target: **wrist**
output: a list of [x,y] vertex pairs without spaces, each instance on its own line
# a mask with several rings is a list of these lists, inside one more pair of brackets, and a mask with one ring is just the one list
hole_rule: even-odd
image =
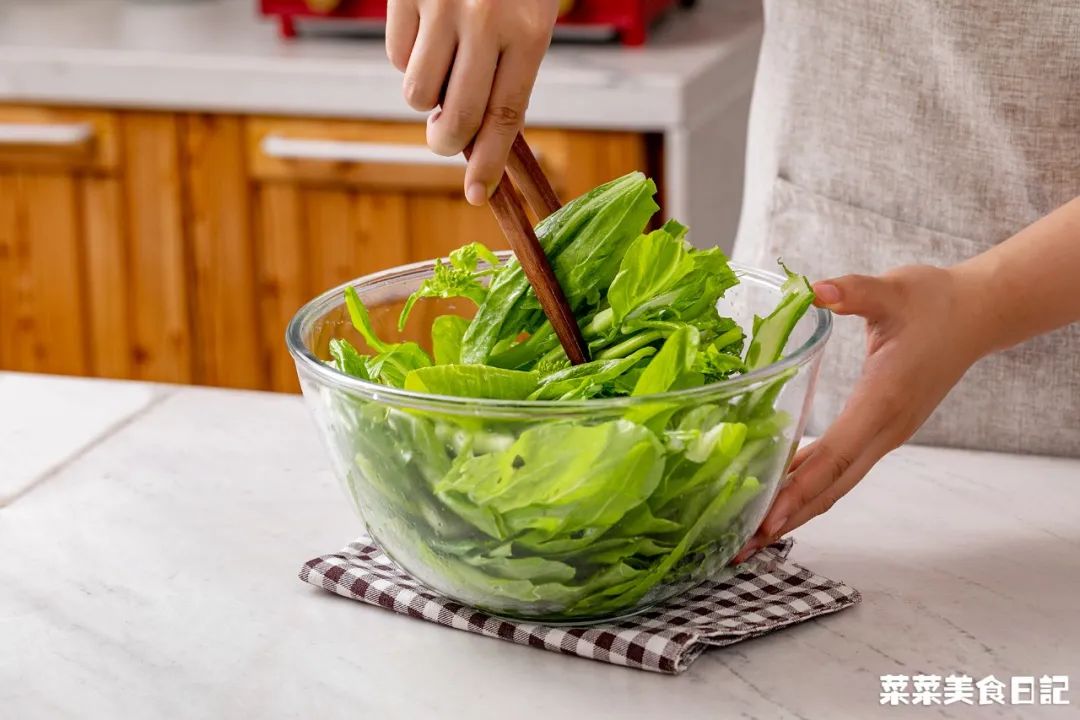
[[1009,295],[1003,289],[993,262],[983,257],[977,257],[947,268],[953,280],[955,306],[960,323],[968,330],[969,341],[975,360],[1009,347],[1016,342],[1011,336],[1014,329],[1008,317],[1008,307],[1001,301]]

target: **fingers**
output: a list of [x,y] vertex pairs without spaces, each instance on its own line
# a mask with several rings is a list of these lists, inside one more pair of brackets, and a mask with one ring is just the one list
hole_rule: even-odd
[[[774,520],[772,511],[755,534],[732,560],[733,564],[740,564],[760,550],[775,542],[812,519],[830,510],[835,503],[853,489],[886,452],[877,452],[869,448],[856,457],[842,474],[836,476],[828,469],[838,467],[835,458],[827,457],[818,462],[825,448],[816,448],[813,457],[807,459],[807,468],[812,462],[827,469],[820,476],[825,487],[810,500],[795,505],[796,509],[790,516],[781,515],[782,525],[777,525],[781,520]],[[831,482],[827,479],[835,477]]]
[[406,71],[418,33],[420,21],[418,9],[411,0],[389,0],[387,8],[386,39],[386,46],[387,56],[395,68],[402,72]]
[[527,3],[461,2],[451,0],[393,0],[388,4],[387,54],[396,67],[405,68],[404,95],[409,105],[420,112],[439,108],[428,118],[427,141],[433,153],[452,157],[472,145],[465,181],[466,197],[474,205],[484,204],[501,180],[512,143],[523,126],[525,111],[543,56],[548,46],[559,7],[557,0],[533,0]]
[[830,510],[836,502],[855,487],[884,455],[886,451],[871,447],[859,455],[852,463],[845,472],[814,498],[794,512],[783,526],[768,538],[768,542],[787,534],[814,518]]
[[[484,120],[499,57],[498,46],[493,38],[478,34],[463,35],[453,66],[445,97],[438,112],[429,119],[427,131],[427,141],[432,150],[440,155],[451,156],[461,153],[476,136]],[[480,198],[481,205],[488,196],[484,195]]]
[[798,511],[816,498],[853,467],[881,431],[888,419],[879,415],[868,393],[855,394],[838,419],[815,444],[809,454],[790,475],[788,484],[779,493],[763,525],[764,532],[770,536],[778,533]]
[[884,278],[862,275],[848,275],[816,283],[814,287],[816,304],[840,315],[856,315],[872,320],[880,319],[887,313],[895,297],[896,290],[891,282]]
[[417,34],[406,66],[403,91],[406,102],[415,110],[426,111],[434,109],[439,102],[440,95],[453,62],[456,49],[456,35],[446,31],[445,23],[449,22],[445,12],[438,9],[441,5],[436,4],[420,18]]
[[480,130],[475,142],[465,179],[466,197],[472,204],[482,204],[490,196],[503,174],[512,144],[523,126],[528,102],[543,55],[543,48],[537,49],[514,47],[504,52],[500,58],[491,94]]
[[817,440],[799,449],[795,454],[788,471],[789,474],[793,473],[813,452],[819,441]]
[[891,418],[885,405],[879,403],[864,376],[841,415],[822,437],[798,453],[788,477],[788,483],[779,493],[758,531],[734,559],[739,564],[761,548],[827,510],[857,484],[880,458],[891,449],[890,435],[887,431]]

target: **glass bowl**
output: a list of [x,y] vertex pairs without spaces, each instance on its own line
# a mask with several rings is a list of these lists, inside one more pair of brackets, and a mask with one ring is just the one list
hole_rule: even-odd
[[[286,334],[303,390],[338,474],[372,538],[389,557],[420,582],[454,600],[500,616],[553,623],[587,623],[631,615],[720,574],[762,521],[801,437],[831,319],[828,311],[812,308],[797,325],[779,362],[736,378],[697,388],[635,398],[608,398],[572,402],[492,400],[428,395],[370,383],[345,375],[326,363],[330,339],[346,338],[359,348],[367,347],[349,321],[342,286],[322,294],[298,311]],[[467,301],[421,300],[402,334],[395,323],[404,301],[433,271],[433,262],[422,262],[363,277],[353,283],[382,339],[415,340],[427,348],[432,319],[447,312],[471,316]],[[782,276],[732,264],[741,284],[729,290],[720,310],[746,328],[773,309],[781,297]]]

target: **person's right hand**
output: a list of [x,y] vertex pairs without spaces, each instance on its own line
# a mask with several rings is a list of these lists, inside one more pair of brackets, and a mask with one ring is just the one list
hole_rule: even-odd
[[777,496],[757,533],[736,557],[736,564],[831,508],[860,482],[878,461],[912,437],[971,366],[995,347],[997,327],[986,311],[998,287],[982,281],[961,265],[943,269],[924,265],[903,267],[881,276],[849,275],[815,284],[816,304],[840,315],[860,316],[866,320],[867,349],[862,371],[841,414],[819,439],[797,452],[788,471],[787,482]]
[[539,67],[550,41],[559,6],[559,0],[388,0],[387,53],[392,63],[404,73],[404,96],[409,105],[422,112],[441,107],[428,119],[427,140],[433,152],[450,157],[461,152],[475,140],[465,179],[465,196],[474,206],[486,203],[502,176],[512,142],[523,126],[525,113]]

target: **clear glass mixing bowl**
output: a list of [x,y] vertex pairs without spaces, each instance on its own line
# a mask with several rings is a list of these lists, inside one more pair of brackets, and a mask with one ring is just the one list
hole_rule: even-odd
[[[372,538],[398,565],[427,586],[455,600],[506,617],[549,622],[593,622],[635,613],[719,574],[762,521],[801,437],[823,349],[831,329],[830,313],[814,308],[797,324],[781,361],[743,376],[707,386],[644,397],[576,401],[507,401],[426,395],[370,383],[340,373],[327,363],[329,340],[344,337],[361,349],[366,346],[349,322],[341,286],[319,296],[297,312],[286,334],[304,392],[338,474]],[[427,348],[431,320],[446,313],[473,314],[463,301],[421,300],[404,335],[397,331],[396,318],[405,300],[432,272],[432,261],[369,275],[352,283],[370,312],[377,332],[385,339],[418,341]],[[680,422],[689,415],[744,418],[748,402],[768,405],[748,427],[733,457],[715,450],[705,458],[670,448],[697,440],[680,433]],[[722,312],[750,329],[755,315],[767,315],[781,299],[782,276],[733,265],[741,281],[722,302]],[[450,477],[464,460],[488,464],[490,471],[469,488]],[[575,532],[555,536],[547,530],[574,522]],[[492,492],[501,483],[517,483],[514,492]],[[612,472],[627,479],[612,490]],[[605,487],[599,498],[592,486]]]

